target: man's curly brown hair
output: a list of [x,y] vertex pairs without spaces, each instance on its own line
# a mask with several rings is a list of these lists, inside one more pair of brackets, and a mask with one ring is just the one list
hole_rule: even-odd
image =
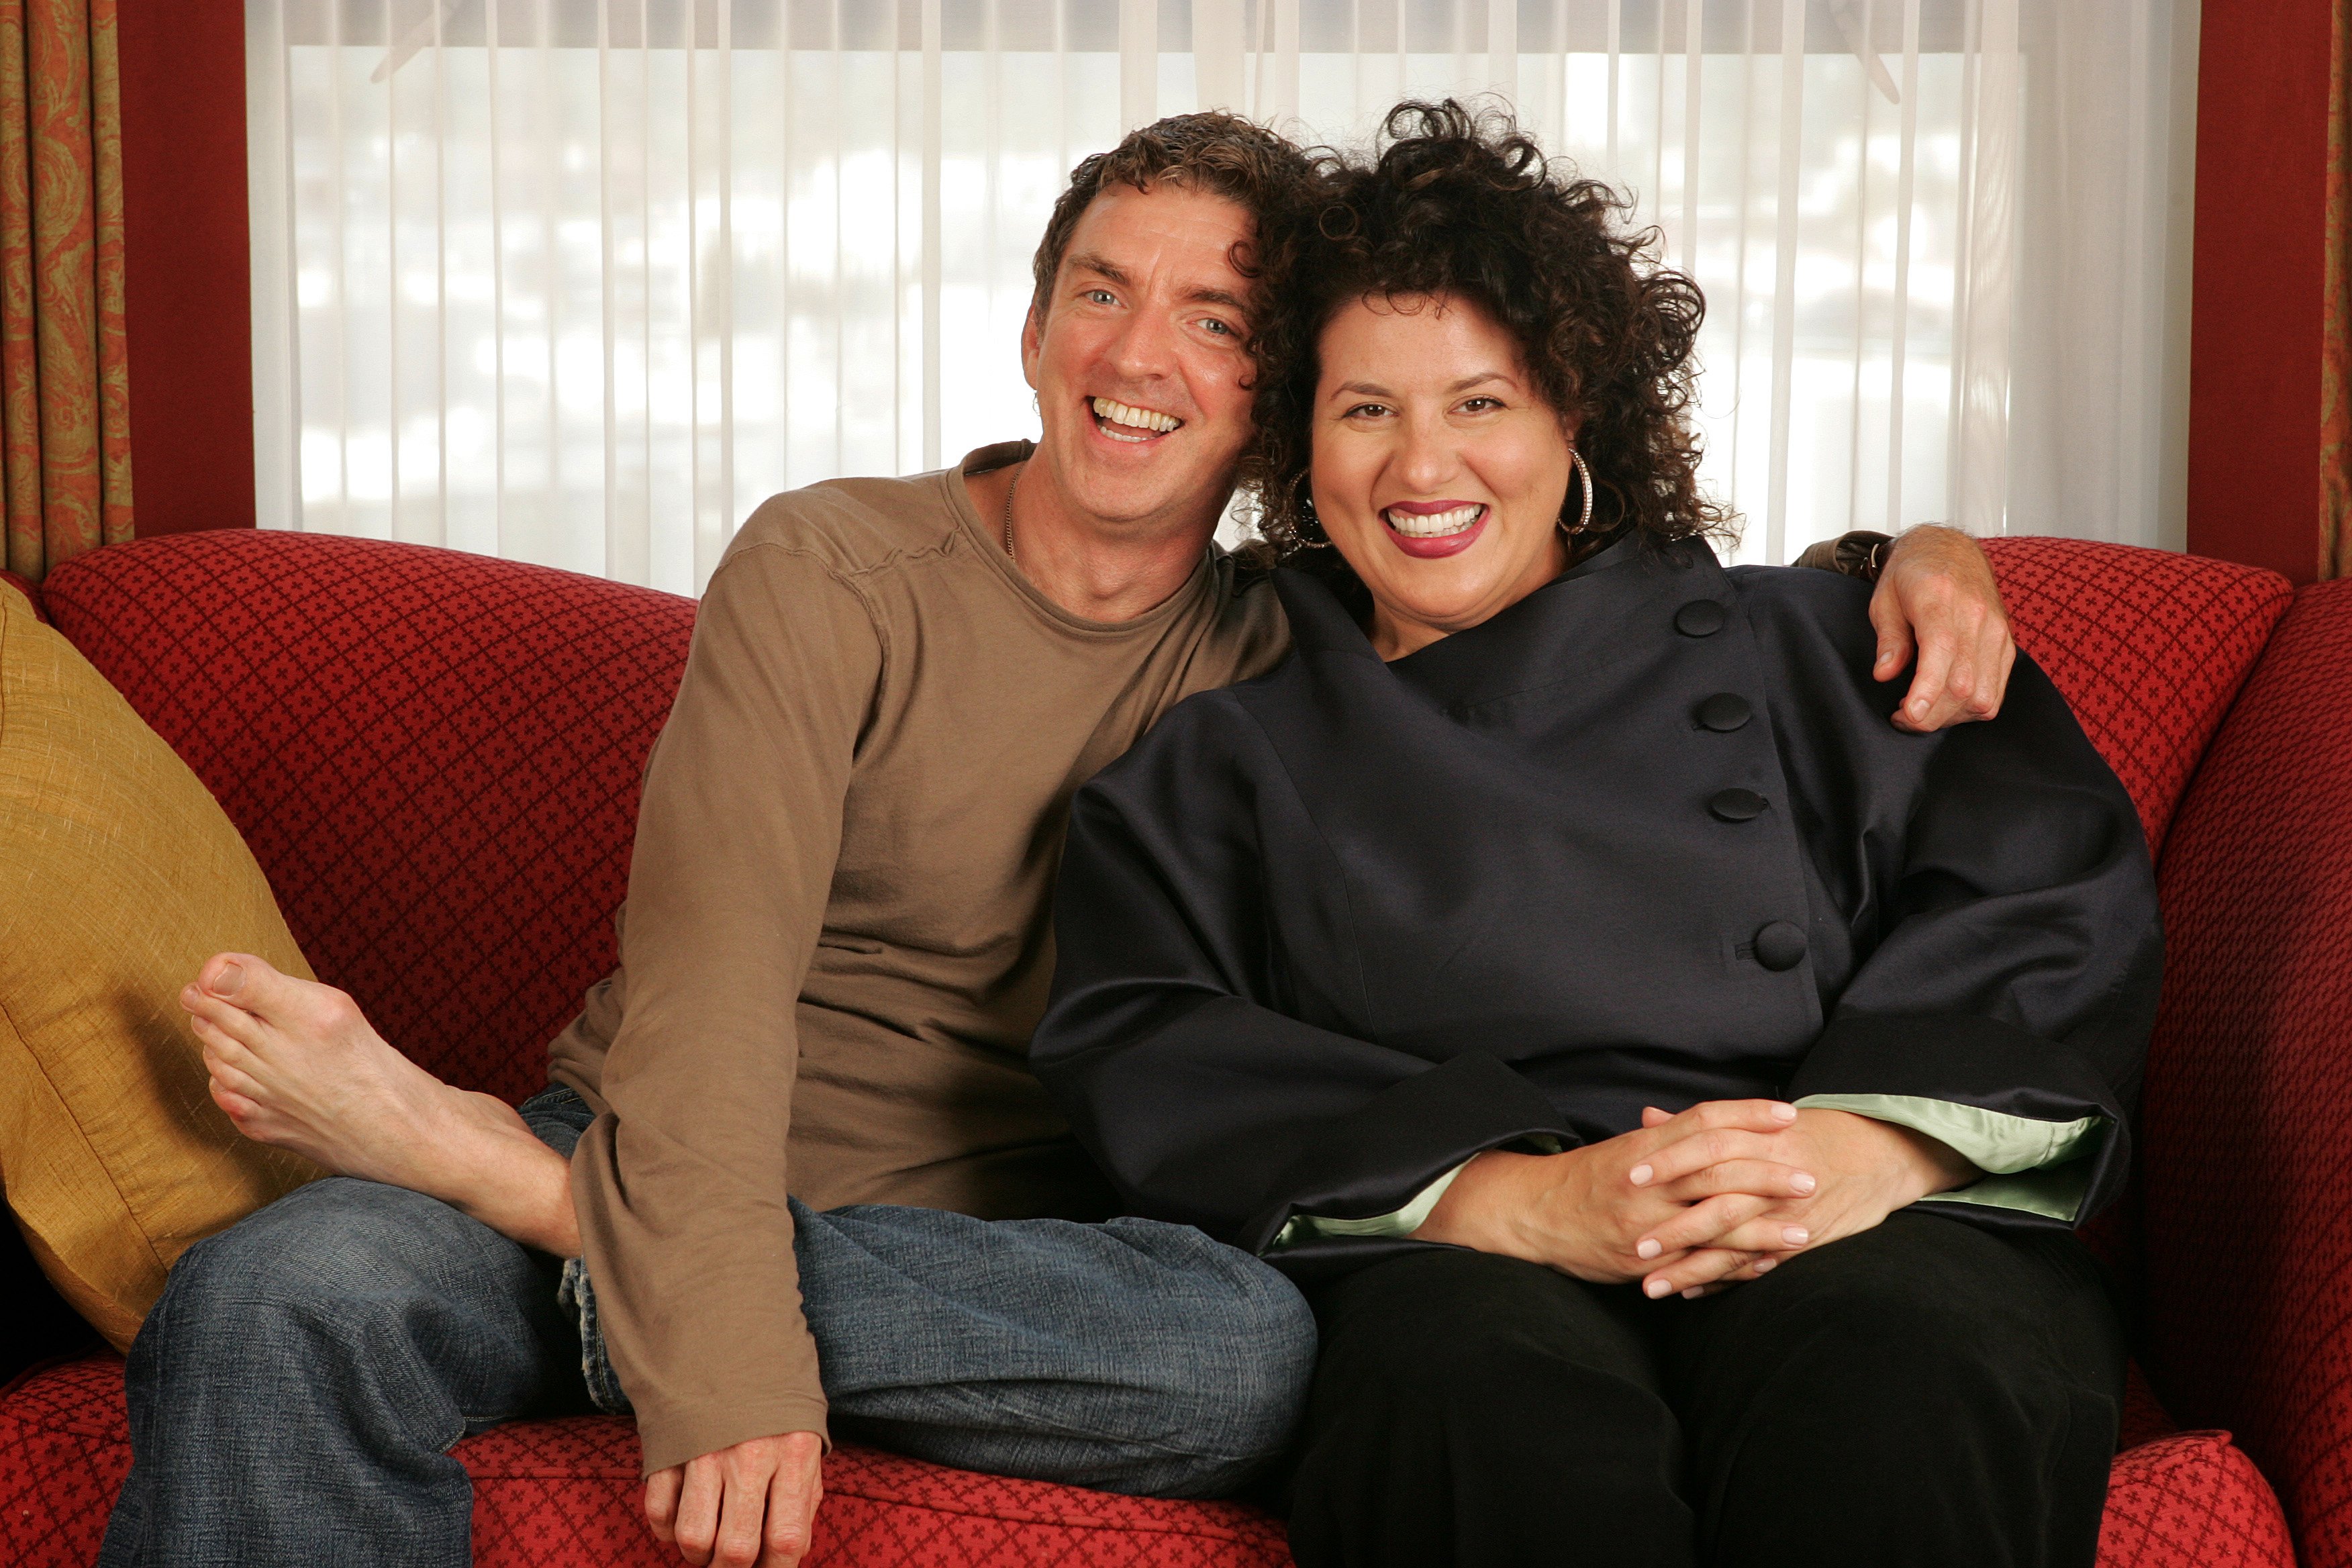
[[1334,552],[1307,550],[1299,529],[1318,539],[1306,500],[1322,330],[1340,309],[1360,298],[1453,297],[1476,301],[1517,341],[1540,393],[1562,415],[1581,416],[1576,444],[1592,475],[1596,494],[1591,542],[1638,529],[1657,542],[1727,533],[1729,514],[1702,494],[1696,480],[1700,445],[1690,420],[1703,295],[1688,278],[1656,265],[1656,231],[1628,231],[1619,221],[1631,204],[1609,186],[1552,163],[1504,110],[1475,111],[1450,100],[1402,102],[1387,114],[1377,156],[1368,163],[1326,155],[1327,200],[1305,225],[1283,293],[1258,334],[1257,438],[1244,460],[1239,481],[1272,556],[1362,592]]

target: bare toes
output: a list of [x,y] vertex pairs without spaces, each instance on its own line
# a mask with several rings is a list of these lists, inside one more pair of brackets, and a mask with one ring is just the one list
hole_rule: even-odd
[[214,955],[202,965],[194,984],[196,987],[207,994],[226,999],[237,995],[252,966],[268,967],[262,961],[247,953],[220,952]]
[[[241,1064],[253,1060],[253,1047],[247,1040],[203,1014],[191,1014],[189,1022],[192,1033],[195,1035],[209,1066],[218,1060]],[[237,1014],[229,1019],[232,1026],[241,1022],[251,1031],[253,1021]]]

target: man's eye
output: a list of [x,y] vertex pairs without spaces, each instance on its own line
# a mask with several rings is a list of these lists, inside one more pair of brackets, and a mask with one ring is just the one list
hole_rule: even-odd
[[1116,297],[1109,290],[1103,289],[1091,289],[1084,291],[1083,297],[1093,302],[1107,304],[1116,303]]
[[1213,333],[1230,336],[1234,334],[1234,329],[1229,324],[1219,318],[1202,318],[1200,323],[1203,329]]

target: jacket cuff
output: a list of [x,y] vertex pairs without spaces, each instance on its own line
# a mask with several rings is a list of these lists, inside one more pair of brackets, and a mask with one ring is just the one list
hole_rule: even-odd
[[1914,1130],[1945,1143],[1988,1174],[1975,1183],[1920,1200],[2011,1208],[2074,1224],[2088,1194],[2091,1167],[2088,1156],[2095,1153],[2112,1122],[2095,1113],[2064,1123],[2011,1116],[1975,1106],[1915,1096],[1820,1093],[1795,1100],[1796,1108],[1842,1110]]
[[1298,1214],[1286,1222],[1269,1246],[1268,1252],[1280,1251],[1309,1238],[1336,1239],[1352,1237],[1397,1238],[1411,1237],[1427,1218],[1468,1163],[1466,1159],[1437,1178],[1403,1206],[1390,1213],[1361,1219],[1341,1219]]
[[1987,1173],[2011,1174],[2057,1165],[2093,1152],[2109,1122],[2106,1117],[2094,1113],[2063,1122],[2014,1116],[1977,1106],[1916,1096],[1874,1094],[1814,1094],[1795,1100],[1796,1109],[1839,1110],[1907,1128],[1941,1141]]
[[1847,1109],[1906,1125],[1943,1140],[1990,1173],[1985,1180],[1928,1200],[1991,1218],[1999,1214],[2078,1225],[2121,1190],[2131,1152],[2120,1096],[2081,1055],[2064,1044],[1981,1016],[1953,1014],[1895,1015],[1853,1013],[1834,1016],[1785,1089],[1791,1102]]
[[1987,1209],[2011,1211],[2054,1220],[2072,1227],[2082,1221],[2094,1174],[2093,1161],[2083,1159],[2044,1169],[2011,1175],[1990,1175],[1978,1183],[1918,1200],[1923,1205],[1973,1205]]
[[1436,1181],[1478,1153],[1522,1139],[1551,1135],[1570,1147],[1582,1141],[1547,1097],[1529,1081],[1489,1054],[1465,1052],[1391,1087],[1359,1110],[1324,1124],[1294,1159],[1279,1184],[1274,1205],[1254,1217],[1234,1242],[1244,1249],[1264,1256],[1296,1215],[1315,1215],[1321,1223],[1386,1218],[1410,1205]]

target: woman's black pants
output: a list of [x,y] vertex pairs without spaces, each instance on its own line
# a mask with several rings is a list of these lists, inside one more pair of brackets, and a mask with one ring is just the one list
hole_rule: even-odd
[[1323,1347],[1291,1491],[1291,1544],[1301,1568],[1465,1564],[1748,1565],[2090,1568],[2121,1406],[2126,1348],[2095,1265],[2074,1237],[2053,1230],[1998,1232],[1911,1209],[1871,1231],[1793,1257],[1767,1277],[1701,1300],[1647,1301],[1633,1286],[1593,1287],[1516,1259],[1445,1247],[1399,1255],[1310,1290]]

